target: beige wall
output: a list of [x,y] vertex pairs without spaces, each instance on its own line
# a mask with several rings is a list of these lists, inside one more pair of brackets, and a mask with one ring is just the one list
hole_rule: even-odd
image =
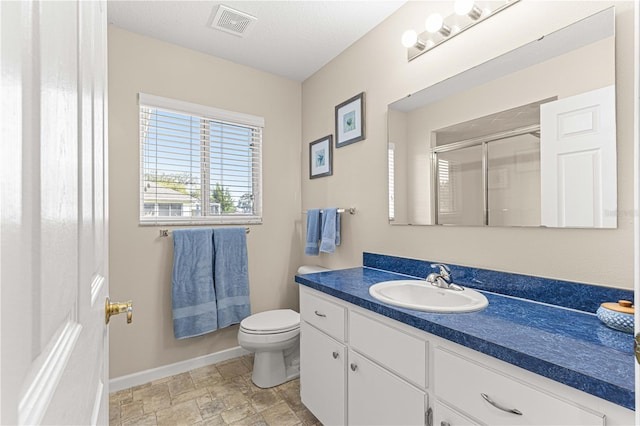
[[248,240],[249,269],[252,312],[284,307],[297,308],[297,289],[293,282],[294,273],[302,260],[300,234],[300,184],[301,84],[249,68],[122,30],[109,27],[109,112],[110,202],[110,291],[113,300],[133,299],[134,305],[133,323],[127,326],[122,318],[114,318],[110,325],[110,376],[117,377],[193,358],[237,346],[237,325],[201,337],[177,341],[173,336],[171,306],[172,238],[159,238],[159,227],[142,227],[138,225],[139,175],[138,114],[137,93],[142,92],[265,117],[263,160],[263,225],[252,225]]
[[[400,45],[400,35],[407,29],[419,29],[430,12],[452,13],[450,2],[410,2],[314,75],[303,83],[302,124],[302,205],[304,209],[320,206],[357,207],[358,215],[345,217],[342,242],[337,254],[321,255],[321,263],[334,268],[362,265],[362,251],[367,251],[598,284],[632,289],[633,283],[633,92],[633,2],[546,2],[522,1],[487,21],[469,30],[411,62],[406,61],[406,50]],[[616,57],[618,161],[618,230],[582,230],[574,229],[390,226],[387,219],[387,104],[451,76],[612,5],[616,5]],[[366,92],[367,140],[334,150],[333,177],[308,180],[308,143],[334,131],[334,106],[362,91]]]

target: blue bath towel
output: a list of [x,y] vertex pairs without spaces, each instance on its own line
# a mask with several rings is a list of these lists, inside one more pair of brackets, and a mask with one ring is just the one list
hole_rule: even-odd
[[217,319],[219,328],[223,328],[240,322],[251,314],[249,294],[248,264],[245,229],[240,227],[232,228],[216,228],[213,232],[214,260],[214,281],[217,303]]
[[172,278],[172,299],[174,334],[177,339],[197,336],[214,331],[218,328],[216,294],[213,283],[213,260],[212,229],[200,229],[173,230],[174,252],[174,258]]
[[322,215],[322,238],[320,246],[320,251],[328,253],[334,253],[337,245],[340,245],[340,217],[337,208],[324,208]]
[[307,230],[306,237],[305,254],[311,256],[317,256],[319,253],[319,249],[318,242],[320,238],[320,209],[309,209],[307,213]]

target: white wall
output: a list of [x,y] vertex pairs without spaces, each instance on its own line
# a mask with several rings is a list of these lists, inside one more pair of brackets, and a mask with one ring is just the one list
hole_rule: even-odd
[[[361,265],[362,252],[367,251],[597,284],[632,289],[633,277],[633,65],[634,50],[633,35],[634,2],[548,1],[528,1],[524,0],[411,62],[406,61],[406,50],[400,45],[400,35],[407,29],[420,29],[429,12],[451,13],[451,2],[410,2],[302,84],[302,150],[302,204],[304,209],[324,206],[357,207],[358,215],[345,215],[341,247],[336,254],[321,254],[321,263],[332,268]],[[618,161],[618,230],[586,230],[570,229],[389,226],[387,218],[387,104],[451,76],[610,6],[616,5],[616,58]],[[366,92],[367,140],[334,150],[334,176],[308,180],[308,143],[334,131],[334,106],[362,91]]]
[[173,336],[171,306],[172,238],[159,238],[159,227],[139,227],[139,158],[137,93],[142,92],[264,117],[266,123],[263,135],[263,225],[253,225],[247,238],[252,312],[278,308],[298,308],[297,289],[293,282],[293,276],[302,259],[300,237],[300,184],[301,84],[236,64],[119,29],[109,27],[109,66],[110,258],[111,296],[113,300],[134,300],[133,324],[127,326],[119,317],[110,323],[110,377],[117,377],[193,358],[237,346],[237,325],[201,337],[177,341]]

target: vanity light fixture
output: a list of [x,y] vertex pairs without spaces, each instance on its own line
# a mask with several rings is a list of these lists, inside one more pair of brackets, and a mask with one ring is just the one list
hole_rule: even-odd
[[407,55],[408,61],[411,61],[434,47],[450,39],[456,35],[518,2],[519,0],[486,1],[470,0],[455,0],[453,7],[455,12],[444,18],[440,13],[433,13],[426,18],[425,25],[425,31],[419,34],[414,30],[406,30],[402,36],[402,45],[407,48]]

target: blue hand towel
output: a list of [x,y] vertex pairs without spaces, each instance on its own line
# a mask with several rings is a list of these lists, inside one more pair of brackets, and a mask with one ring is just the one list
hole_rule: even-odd
[[336,208],[324,208],[322,216],[322,238],[320,246],[320,251],[328,253],[334,253],[337,245],[340,245],[340,218]]
[[320,238],[320,209],[309,209],[307,213],[307,230],[306,237],[305,254],[311,256],[317,256],[319,253],[319,249],[318,242]]
[[240,227],[232,228],[216,228],[213,232],[214,260],[214,279],[217,303],[217,313],[218,327],[222,328],[239,322],[251,314],[249,291],[248,265],[245,229]]
[[172,299],[174,334],[177,339],[197,336],[214,331],[218,328],[216,295],[213,283],[213,260],[212,229],[201,229],[173,230],[174,250],[174,258],[172,278]]

